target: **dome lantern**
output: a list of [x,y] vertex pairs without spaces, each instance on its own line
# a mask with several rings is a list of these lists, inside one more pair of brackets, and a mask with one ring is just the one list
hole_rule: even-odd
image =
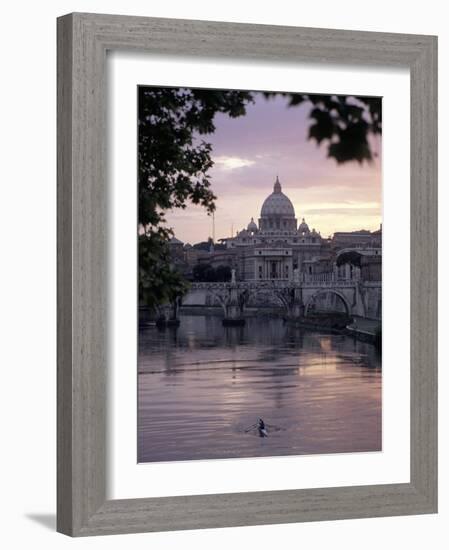
[[273,190],[273,193],[280,193],[282,192],[282,188],[280,183],[279,180],[278,176],[276,176],[276,179]]

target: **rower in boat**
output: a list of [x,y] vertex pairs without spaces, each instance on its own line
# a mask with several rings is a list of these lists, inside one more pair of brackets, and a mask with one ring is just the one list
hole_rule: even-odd
[[260,437],[267,437],[268,435],[268,433],[264,422],[263,419],[259,418],[257,427],[258,431]]

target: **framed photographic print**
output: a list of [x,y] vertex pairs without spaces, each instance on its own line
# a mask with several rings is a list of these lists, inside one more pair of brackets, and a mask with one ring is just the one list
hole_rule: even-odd
[[71,14],[58,19],[58,531],[74,536],[307,521],[437,512],[436,232],[436,37],[85,14]]
[[[146,87],[138,89],[139,237],[138,462],[381,451],[381,244],[381,98],[207,89]],[[325,153],[307,138],[327,143]]]

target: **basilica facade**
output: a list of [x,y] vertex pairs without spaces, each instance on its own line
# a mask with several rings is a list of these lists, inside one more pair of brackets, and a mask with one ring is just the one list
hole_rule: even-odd
[[328,240],[322,238],[319,232],[314,229],[310,230],[304,218],[299,225],[293,204],[287,196],[283,193],[280,181],[277,177],[272,192],[263,202],[257,224],[252,217],[246,228],[240,231],[233,237],[225,240],[227,254],[231,254],[235,257],[238,275],[240,279],[249,281],[260,280],[290,280],[295,272],[307,272],[308,264],[315,263],[318,259],[326,257],[330,250],[330,245]]
[[[382,258],[382,228],[374,232],[363,230],[348,232],[337,232],[330,238],[323,238],[318,230],[310,229],[304,217],[299,224],[294,207],[287,195],[283,193],[280,181],[276,178],[272,191],[262,203],[259,218],[251,218],[247,226],[230,237],[221,239],[216,244],[212,239],[191,246],[174,237],[169,243],[172,262],[181,273],[189,280],[196,280],[194,272],[198,266],[205,265],[217,270],[228,269],[228,273],[234,272],[239,281],[258,281],[291,280],[297,277],[301,280],[307,280],[315,276],[323,278],[334,276],[338,278],[361,277],[368,281],[381,280]],[[337,266],[338,255],[356,250],[361,256],[359,268],[348,264]]]

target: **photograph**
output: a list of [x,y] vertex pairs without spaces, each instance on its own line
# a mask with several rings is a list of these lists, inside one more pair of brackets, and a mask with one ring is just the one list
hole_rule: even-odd
[[137,463],[377,452],[382,451],[382,97],[324,94],[313,91],[233,90],[139,85],[137,89],[138,225],[137,229],[138,263]]

